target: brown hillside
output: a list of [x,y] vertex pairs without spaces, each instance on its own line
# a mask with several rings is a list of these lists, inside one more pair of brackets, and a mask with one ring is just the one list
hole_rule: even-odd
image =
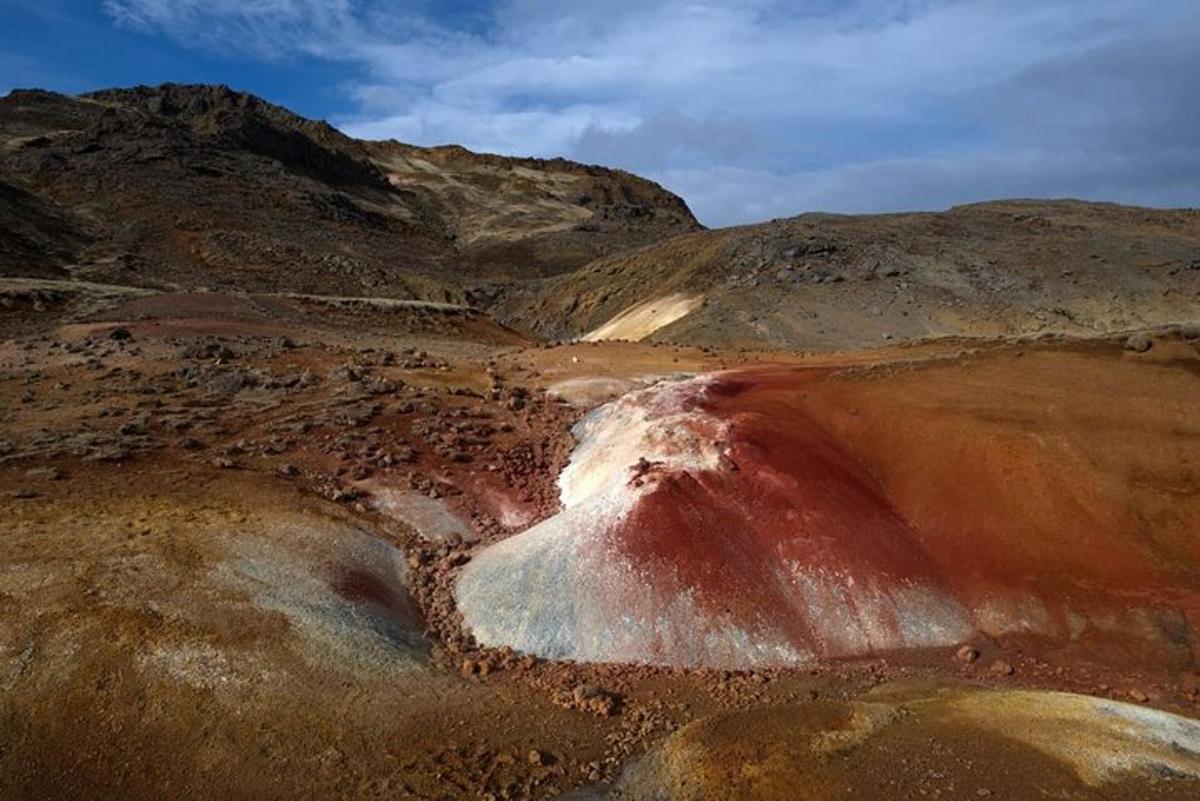
[[[228,289],[464,301],[472,285],[488,280],[538,277],[573,269],[597,257],[700,228],[683,201],[652,183],[626,173],[564,162],[479,156],[458,148],[421,149],[393,142],[360,143],[322,122],[309,121],[251,95],[216,86],[166,86],[101,91],[76,98],[40,91],[16,91],[0,101],[0,175],[5,187],[0,209],[0,274],[44,277],[53,265],[57,276],[164,289]],[[9,231],[28,243],[30,225],[52,240],[34,254]]]
[[[536,292],[515,293],[498,303],[497,314],[552,339],[582,336],[626,315],[598,333],[605,338],[649,338],[695,344],[768,344],[780,347],[835,349],[947,335],[1006,336],[1057,332],[1084,335],[1200,321],[1200,211],[1144,209],[1074,201],[1001,201],[953,208],[946,212],[859,216],[812,214],[752,226],[700,232],[602,259],[572,273],[543,281]],[[653,331],[655,317],[668,319],[690,307],[690,313]]]

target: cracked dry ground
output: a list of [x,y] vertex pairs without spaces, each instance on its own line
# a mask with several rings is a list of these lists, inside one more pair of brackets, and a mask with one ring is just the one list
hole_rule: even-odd
[[[813,369],[832,408],[875,421],[897,413],[883,398],[906,397],[929,414],[971,392],[1009,392],[1001,407],[971,410],[989,425],[1023,425],[1039,413],[1042,389],[1066,400],[1104,374],[1132,395],[1093,401],[1125,416],[1128,428],[1108,444],[1115,455],[1174,436],[1173,475],[1151,460],[1130,459],[1140,509],[1194,523],[1197,356],[1193,342],[1167,336],[1142,355],[1106,342],[949,343],[820,357],[605,343],[544,347],[468,314],[431,309],[339,309],[326,319],[292,302],[160,295],[88,321],[58,319],[54,309],[23,309],[0,348],[0,798],[539,798],[571,793],[576,798],[1196,798],[1189,754],[1132,745],[1096,723],[1069,695],[1019,695],[1028,690],[1064,690],[1113,700],[1104,715],[1139,715],[1126,707],[1196,717],[1199,685],[1191,642],[1153,654],[1119,638],[1052,645],[1031,636],[975,637],[966,653],[949,646],[824,660],[810,666],[748,670],[577,663],[476,644],[455,607],[454,581],[479,551],[558,512],[557,478],[575,445],[570,428],[592,407],[654,378],[765,362]],[[1091,417],[1059,408],[1053,435],[1069,440]],[[1097,752],[1112,758],[1110,769],[1089,769]],[[934,459],[937,443],[924,443],[919,458]]]

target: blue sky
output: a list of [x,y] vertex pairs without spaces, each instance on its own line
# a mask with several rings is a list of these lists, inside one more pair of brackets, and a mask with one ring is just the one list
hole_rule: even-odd
[[705,224],[724,225],[817,210],[863,212],[935,208],[998,197],[1077,197],[1161,206],[1200,206],[1200,3],[1195,0],[736,0],[608,0],[596,3],[540,0],[379,2],[375,0],[0,0],[0,92],[31,85],[67,92],[164,81],[225,83],[335,124],[352,135],[429,144],[457,142],[477,150],[575,159],[622,167],[652,177],[685,197]]

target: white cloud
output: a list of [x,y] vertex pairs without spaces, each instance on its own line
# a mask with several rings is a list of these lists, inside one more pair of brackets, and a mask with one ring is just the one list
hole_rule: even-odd
[[[1031,147],[998,152],[974,151],[933,158],[878,160],[790,174],[722,167],[669,170],[649,175],[687,197],[698,214],[736,224],[789,216],[809,209],[841,213],[869,213],[910,210],[940,210],[956,205],[1000,198],[1069,197],[1143,205],[1200,207],[1200,195],[1197,191],[1198,168],[1181,175],[1174,166],[1182,160],[1200,166],[1200,145],[1185,153],[1149,153],[1142,156],[1107,154],[1049,152]],[[1053,176],[1053,183],[1048,190],[1047,176]]]
[[[1156,166],[1162,158],[1138,146],[1148,128],[1196,121],[1175,107],[1196,98],[1200,61],[1183,32],[1200,31],[1200,9],[1193,0],[1160,0],[1151,11],[1136,0],[814,0],[799,3],[780,0],[610,0],[602,4],[507,0],[488,9],[476,26],[455,25],[433,1],[396,4],[328,0],[107,0],[106,8],[118,23],[210,48],[246,51],[268,58],[297,54],[357,64],[363,77],[346,91],[353,109],[336,120],[354,135],[432,143],[455,141],[479,150],[602,161],[657,176],[688,199],[704,221],[713,224],[820,208],[880,210],[1014,193],[1035,195],[1111,189],[1125,199],[1177,203],[1180,175],[1195,193],[1200,174],[1195,151],[1179,143],[1172,168],[1138,182],[1134,165]],[[1108,180],[1078,162],[1117,171]],[[1114,120],[1126,136],[1104,133]]]
[[641,120],[616,108],[581,105],[548,110],[506,111],[500,110],[485,114],[453,104],[419,101],[405,113],[344,123],[340,127],[352,136],[367,139],[393,138],[408,142],[428,143],[467,142],[472,149],[483,152],[553,155],[569,152],[584,134],[597,130],[616,132],[634,130]]
[[183,43],[232,52],[248,52],[261,57],[274,58],[297,52],[325,57],[339,57],[338,48],[361,39],[362,33],[349,0],[104,0],[104,9],[118,25],[148,31],[159,31]]

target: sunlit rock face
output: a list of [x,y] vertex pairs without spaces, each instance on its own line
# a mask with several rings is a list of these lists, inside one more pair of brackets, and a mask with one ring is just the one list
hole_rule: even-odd
[[[1062,576],[1061,566],[1072,561],[1070,536],[1048,551],[1045,543],[1009,537],[1002,552],[971,540],[970,528],[918,530],[894,503],[867,462],[807,415],[802,399],[808,379],[801,370],[738,372],[665,383],[631,393],[593,412],[577,427],[578,447],[560,478],[561,513],[476,555],[456,586],[458,603],[468,627],[484,645],[506,645],[544,657],[731,668],[797,665],[817,659],[957,644],[975,635],[1030,634],[1070,639],[1107,626],[1150,638],[1187,636],[1189,615],[1170,605],[1132,605],[1119,580],[1113,593],[1093,580],[1111,576]],[[1114,557],[1134,560],[1123,570],[1137,582],[1157,576],[1145,553],[1126,546]],[[952,466],[934,465],[930,480],[953,483]]]

